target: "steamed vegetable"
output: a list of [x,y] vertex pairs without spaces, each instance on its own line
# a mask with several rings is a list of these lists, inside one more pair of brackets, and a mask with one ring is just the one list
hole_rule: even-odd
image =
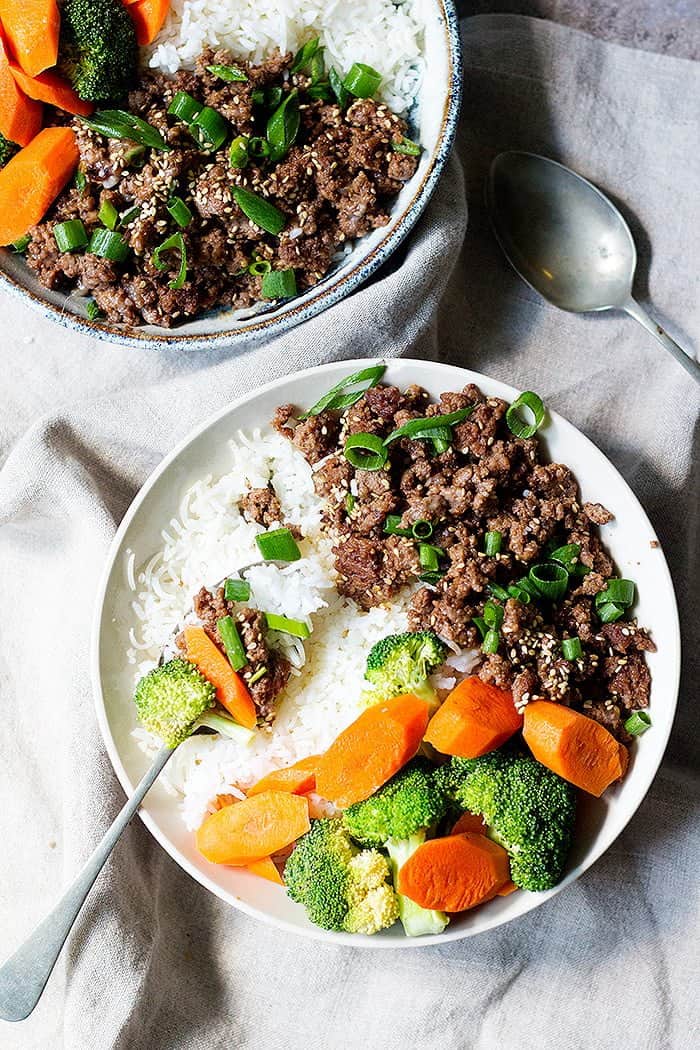
[[276,884],[284,886],[284,881],[271,857],[268,856],[248,863],[246,867],[250,872]]
[[437,750],[447,755],[474,758],[497,749],[522,727],[523,719],[514,707],[512,694],[484,682],[476,675],[461,682],[450,694],[429,723],[425,738]]
[[35,76],[56,64],[58,48],[60,19],[59,11],[56,0],[0,0],[0,21],[13,53],[23,70],[30,76]]
[[451,912],[463,911],[493,898],[510,881],[508,853],[499,845],[481,834],[464,833],[427,841],[412,854],[399,870],[398,881],[399,892],[423,908]]
[[47,103],[72,114],[88,116],[92,111],[94,106],[89,102],[83,101],[66,80],[54,71],[47,71],[32,78],[16,65],[11,65],[11,72],[20,89],[31,99]]
[[170,0],[136,0],[128,4],[128,12],[134,23],[138,45],[144,46],[153,42],[162,27],[170,7]]
[[236,866],[245,866],[277,852],[293,842],[309,831],[308,804],[305,798],[285,792],[268,791],[225,807],[207,816],[195,835],[197,847],[204,857],[211,862]]
[[138,53],[135,28],[127,10],[119,0],[66,0],[62,8],[59,65],[60,72],[66,76],[81,99],[94,102],[118,100],[126,96],[136,79],[138,67]]
[[217,700],[231,715],[235,720],[248,729],[253,729],[257,721],[257,715],[254,703],[243,679],[235,672],[226,658],[208,636],[204,628],[197,626],[186,626],[184,633],[187,657],[214,686]]
[[375,644],[368,654],[365,675],[371,686],[363,691],[363,699],[368,703],[376,703],[407,692],[432,703],[436,700],[436,694],[427,677],[445,660],[447,648],[437,635],[429,631],[403,633],[386,637]]
[[175,659],[153,669],[138,682],[134,699],[139,717],[145,728],[159,736],[167,747],[175,748],[193,732],[198,719],[215,706],[215,688],[190,662],[180,659]]
[[43,106],[37,102],[29,98],[22,90],[12,72],[12,64],[6,41],[0,30],[0,132],[4,139],[19,146],[26,146],[35,136],[41,127]]
[[76,168],[79,156],[74,133],[68,127],[52,127],[40,131],[27,146],[14,156],[0,172],[0,244],[5,245],[15,243],[34,225],[40,221]]
[[248,796],[268,790],[288,791],[297,794],[305,794],[314,790],[316,785],[316,768],[321,756],[310,756],[297,762],[290,766],[275,770],[265,776],[248,790]]

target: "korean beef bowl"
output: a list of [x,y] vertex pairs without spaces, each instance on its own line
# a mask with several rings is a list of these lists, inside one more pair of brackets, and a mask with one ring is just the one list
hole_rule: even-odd
[[138,0],[127,5],[120,0],[46,0],[46,28],[24,20],[20,6],[8,5],[0,20],[0,243],[0,272],[5,283],[55,319],[116,342],[199,349],[257,338],[300,322],[351,292],[387,259],[424,209],[451,147],[459,105],[460,79],[457,22],[449,0],[349,0],[343,5],[291,0],[282,9],[272,0],[178,0]]
[[404,361],[325,365],[262,390],[227,409],[166,460],[127,514],[112,549],[95,628],[93,669],[100,722],[112,761],[127,791],[162,746],[173,750],[158,785],[147,797],[143,818],[158,840],[201,883],[235,906],[297,932],[369,946],[412,946],[469,936],[528,912],[575,879],[609,846],[637,808],[661,760],[673,716],[679,671],[678,616],[665,562],[650,525],[629,489],[601,453],[530,391],[521,393],[480,375],[428,362]]

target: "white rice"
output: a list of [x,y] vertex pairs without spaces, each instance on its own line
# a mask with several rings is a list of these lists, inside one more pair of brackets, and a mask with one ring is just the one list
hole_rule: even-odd
[[421,0],[266,0],[174,0],[164,26],[152,47],[149,65],[171,75],[181,68],[191,68],[201,51],[208,46],[227,48],[236,57],[258,63],[275,48],[295,52],[310,37],[319,36],[324,47],[327,66],[334,66],[343,75],[356,60],[370,65],[382,74],[381,97],[397,113],[407,113],[416,97],[423,69],[423,20],[421,16]]

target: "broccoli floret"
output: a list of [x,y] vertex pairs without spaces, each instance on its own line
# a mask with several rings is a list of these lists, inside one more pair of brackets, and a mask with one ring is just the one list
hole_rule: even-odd
[[285,882],[290,899],[305,906],[309,919],[324,929],[366,934],[373,934],[395,922],[398,916],[398,902],[390,881],[390,870],[386,858],[376,850],[359,850],[352,842],[341,821],[336,819],[321,819],[312,822],[311,830],[298,841],[285,867]]
[[198,719],[215,705],[215,688],[189,661],[176,658],[152,670],[138,682],[134,698],[139,717],[144,727],[161,738],[166,746],[174,748],[191,735]]
[[127,9],[120,0],[66,0],[61,9],[61,33],[59,51],[59,68],[70,81],[80,98],[94,102],[102,102],[122,99],[137,80],[138,50],[134,25]]
[[[389,853],[395,887],[400,867],[425,839],[427,829],[439,822],[445,814],[448,804],[447,794],[434,768],[425,759],[419,758],[412,761],[369,798],[351,806],[344,812],[342,820],[353,838],[365,846],[383,846]],[[449,922],[445,913],[425,909],[397,893],[400,917],[407,936],[418,936],[442,931]]]
[[509,851],[512,881],[522,889],[537,891],[549,889],[560,881],[571,843],[576,813],[576,793],[571,785],[531,757],[507,752],[493,752],[480,758],[471,759],[454,758],[437,774],[446,790],[462,808],[481,815],[489,829],[488,835]]
[[404,693],[411,693],[432,703],[436,700],[436,694],[427,677],[445,660],[447,648],[437,635],[430,631],[419,631],[387,636],[372,647],[367,658],[365,677],[371,687],[363,691],[363,697],[368,704],[378,703]]
[[0,132],[0,169],[4,167],[12,157],[20,148],[17,144],[7,139]]

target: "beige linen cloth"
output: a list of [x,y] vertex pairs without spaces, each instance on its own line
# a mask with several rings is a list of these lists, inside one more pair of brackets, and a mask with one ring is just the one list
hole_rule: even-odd
[[674,576],[685,635],[685,670],[679,715],[664,766],[634,820],[596,867],[543,908],[499,930],[449,946],[379,954],[298,939],[235,912],[187,878],[135,820],[99,880],[34,1016],[20,1025],[0,1024],[2,1050],[435,1050],[585,1050],[623,1046],[639,1050],[685,1050],[697,1045],[698,842],[697,837],[697,654],[698,582],[692,561],[698,545],[697,474],[692,466],[698,394],[687,375],[630,321],[618,316],[575,318],[550,309],[509,271],[492,242],[481,203],[484,174],[493,153],[512,146],[543,152],[573,166],[619,198],[634,223],[642,256],[638,292],[655,303],[659,319],[687,346],[700,341],[699,135],[700,65],[599,43],[581,33],[522,18],[486,16],[465,21],[465,101],[457,150],[420,225],[377,280],[328,312],[266,346],[240,353],[186,355],[117,349],[58,329],[2,294],[0,406],[0,678],[2,757],[0,764],[0,956],[8,955],[55,900],[123,802],[95,724],[88,672],[89,627],[97,582],[114,529],[148,472],[195,424],[260,381],[316,362],[367,355],[410,354],[461,363],[540,394],[599,444],[635,489],[659,532]]

